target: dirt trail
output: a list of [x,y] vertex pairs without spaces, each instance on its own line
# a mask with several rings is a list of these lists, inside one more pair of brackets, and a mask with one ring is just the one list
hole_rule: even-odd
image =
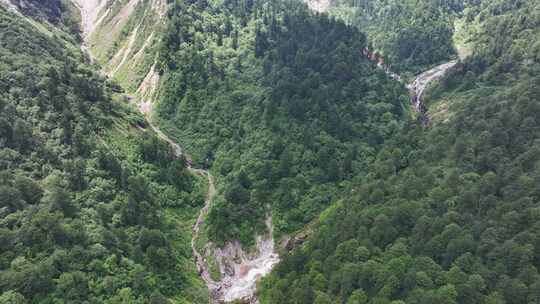
[[[208,252],[206,248],[212,248],[213,244],[206,244],[204,253],[199,252],[196,245],[216,193],[214,179],[209,171],[193,167],[191,157],[184,152],[181,146],[169,137],[154,124],[150,118],[153,106],[152,101],[159,82],[159,76],[156,72],[154,64],[136,92],[143,98],[130,97],[131,100],[137,100],[138,108],[145,118],[148,125],[159,138],[167,142],[172,148],[176,157],[185,157],[188,166],[188,170],[194,174],[208,178],[208,188],[204,206],[201,210],[195,223],[192,228],[192,236],[191,245],[193,254],[198,272],[210,291],[212,303],[232,302],[238,300],[250,303],[257,303],[254,293],[256,288],[256,283],[260,277],[269,273],[274,265],[278,262],[279,258],[274,249],[274,240],[272,236],[271,216],[267,223],[269,230],[268,235],[257,237],[256,254],[248,254],[244,252],[238,241],[230,242],[223,248],[217,248],[212,252]],[[95,30],[97,21],[102,20],[98,15],[108,0],[73,0],[80,9],[85,42],[87,42],[91,34]],[[217,282],[213,280],[205,257],[213,254],[218,262],[221,273],[222,279]],[[131,47],[138,30],[138,25],[135,31],[131,33],[130,40],[122,54],[123,58],[119,66],[123,64],[131,52]],[[165,7],[165,1],[156,0],[152,2],[160,16],[164,15]],[[127,6],[121,11],[120,15],[127,14],[139,0],[130,0]]]
[[210,209],[214,197],[216,193],[214,179],[209,171],[192,167],[192,162],[189,155],[185,154],[181,146],[166,135],[154,124],[152,122],[149,117],[152,112],[152,103],[140,101],[138,105],[141,112],[145,117],[147,122],[150,127],[157,135],[161,139],[167,142],[172,147],[176,157],[183,157],[186,159],[188,166],[188,170],[194,174],[207,178],[208,182],[208,188],[204,206],[201,210],[195,223],[192,228],[192,233],[191,246],[196,265],[200,276],[205,282],[214,297],[215,291],[219,289],[219,284],[212,279],[204,258],[198,251],[196,247],[196,242],[199,237],[200,231],[206,217]]
[[194,174],[207,178],[208,182],[208,188],[204,206],[200,211],[197,219],[192,228],[192,233],[191,246],[198,273],[205,282],[212,295],[212,300],[219,297],[218,292],[221,288],[220,284],[215,282],[212,278],[204,257],[196,248],[196,242],[198,238],[205,219],[211,207],[212,202],[216,192],[214,179],[209,171],[192,167],[192,162],[189,155],[185,154],[181,146],[170,138],[159,129],[156,125],[152,123],[149,117],[152,111],[152,104],[149,102],[139,102],[139,108],[145,117],[148,124],[157,135],[161,139],[167,142],[172,147],[176,157],[183,157],[187,160],[188,170]]
[[[227,242],[224,247],[212,250],[205,246],[205,254],[198,251],[196,244],[206,217],[210,209],[216,192],[213,177],[208,171],[194,168],[190,165],[189,170],[195,174],[208,177],[208,190],[204,206],[201,210],[195,224],[192,229],[193,233],[191,245],[198,272],[210,291],[212,303],[228,303],[239,300],[245,303],[258,303],[258,299],[254,296],[256,289],[256,284],[260,278],[270,273],[273,268],[280,260],[275,250],[275,244],[273,236],[272,217],[268,216],[266,222],[268,232],[266,235],[258,236],[256,240],[255,253],[246,253],[238,241]],[[451,62],[441,65],[419,75],[409,87],[418,104],[414,104],[415,109],[424,115],[420,110],[423,106],[421,97],[428,85],[433,81],[441,78],[451,68],[456,65],[458,61]],[[140,111],[147,117],[148,123],[158,136],[170,144],[178,157],[183,155],[191,165],[191,159],[183,151],[182,147],[167,136],[148,119],[148,115],[152,112],[152,102],[140,102],[139,107]],[[218,281],[213,281],[205,256],[212,255],[217,261],[222,278]],[[388,70],[389,76],[401,82],[401,77]]]
[[[138,103],[138,108],[145,118],[149,126],[157,135],[161,139],[165,141],[171,146],[176,157],[184,157],[188,165],[188,169],[194,174],[201,176],[205,176],[208,180],[208,188],[204,206],[201,210],[197,219],[193,227],[193,234],[191,244],[198,271],[212,293],[212,302],[217,299],[216,292],[221,289],[221,286],[212,280],[203,256],[197,250],[195,245],[198,238],[199,234],[216,192],[213,177],[208,171],[191,167],[192,162],[190,156],[185,154],[181,146],[170,138],[164,133],[151,121],[150,116],[152,112],[152,104],[151,99],[142,100],[132,97],[128,97],[132,100],[140,100]],[[95,29],[97,24],[103,18],[99,18],[99,13],[104,7],[108,0],[73,0],[80,10],[82,19],[81,25],[85,42],[86,44],[90,36]],[[155,68],[153,65],[147,76],[139,88],[138,93],[144,95],[149,92],[152,96],[159,82],[159,77],[155,72]],[[131,38],[126,51],[124,51],[124,57],[120,65],[126,60],[126,56],[130,53],[133,37],[137,35],[138,26],[135,32],[131,34]],[[130,0],[127,6],[119,14],[125,14],[132,9],[139,0]],[[165,10],[163,1],[158,0],[153,2],[156,6],[157,12],[159,13]],[[87,50],[89,54],[91,50]]]
[[205,260],[203,256],[199,252],[196,247],[196,242],[199,237],[200,231],[206,217],[210,209],[212,202],[213,198],[216,193],[213,176],[207,171],[199,169],[190,168],[191,171],[196,174],[202,176],[206,176],[208,179],[208,190],[204,206],[201,210],[195,224],[192,229],[193,235],[192,234],[191,246],[197,269],[198,273],[205,282],[208,288],[212,292],[212,301],[215,296],[215,292],[219,289],[219,284],[215,282],[212,278]]
[[[223,248],[207,249],[213,247],[210,243],[205,246],[205,254],[198,251],[196,244],[216,193],[214,179],[209,171],[192,167],[191,158],[185,153],[180,145],[171,139],[152,123],[149,117],[152,111],[152,102],[139,102],[139,109],[146,118],[148,124],[158,137],[170,144],[176,156],[186,158],[189,170],[194,174],[208,178],[208,188],[204,206],[201,210],[197,219],[192,228],[192,235],[191,246],[198,273],[206,284],[210,292],[212,303],[228,303],[239,300],[245,303],[259,303],[254,295],[256,290],[256,285],[260,278],[270,273],[273,268],[280,260],[275,248],[273,234],[272,217],[268,216],[266,222],[268,234],[256,237],[255,253],[246,253],[238,241],[227,242]],[[213,280],[205,256],[211,255],[217,260],[221,276],[219,281]]]

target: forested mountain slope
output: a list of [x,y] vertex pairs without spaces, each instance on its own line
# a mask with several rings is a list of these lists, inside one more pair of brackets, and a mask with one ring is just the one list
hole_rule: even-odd
[[29,16],[50,22],[58,26],[63,26],[69,30],[76,31],[78,28],[78,21],[76,15],[73,14],[76,10],[72,2],[68,0],[50,0],[46,1],[38,0],[2,0],[7,4],[15,8],[25,15]]
[[175,159],[173,151],[146,128],[143,120],[126,107],[122,97],[111,92],[113,85],[85,63],[76,39],[51,23],[43,22],[42,14],[27,17],[9,12],[0,6],[0,303],[169,303],[167,299],[174,299],[176,303],[207,303],[207,290],[197,276],[189,247],[190,226],[203,202],[205,187],[185,170],[185,161]]
[[409,72],[414,75],[424,71],[429,67],[447,60],[457,55],[451,40],[454,30],[454,20],[459,16],[468,0],[441,1],[437,0],[378,0],[372,1],[334,0],[326,11],[330,14],[344,20],[349,24],[357,27],[368,35],[371,49],[378,52],[392,68],[396,72],[402,73]]
[[[75,0],[0,0],[0,295],[0,303],[205,303],[223,299],[266,303],[429,304],[516,304],[540,302],[540,100],[540,3],[529,0],[491,0],[443,1],[429,0],[385,1],[307,0],[314,12],[301,0]],[[452,44],[455,21],[459,19],[460,36],[471,54],[423,95],[432,123],[424,127],[411,116],[407,88],[361,54],[365,47],[379,51],[394,70],[409,76],[457,56]],[[128,102],[156,102],[150,125]],[[259,275],[265,275],[281,257],[275,271],[259,283],[259,291],[253,296]],[[176,157],[182,149],[194,157]]]
[[318,226],[305,244],[291,253],[262,284],[261,303],[511,303],[534,303],[540,301],[540,220],[539,216],[540,138],[540,72],[539,34],[540,30],[540,7],[536,1],[501,0],[497,1],[483,1],[468,10],[467,26],[473,34],[474,53],[450,75],[431,94],[432,107],[445,103],[444,119],[439,119],[430,129],[422,130],[415,124],[408,124],[399,135],[389,139],[368,169],[369,173],[357,180],[349,197],[340,201],[320,217]]
[[193,155],[196,163],[213,168],[221,191],[209,215],[208,235],[218,243],[239,238],[245,245],[253,242],[255,233],[261,233],[265,230],[264,219],[270,212],[273,216],[274,226],[279,235],[300,229],[341,194],[341,185],[357,175],[366,174],[366,165],[380,145],[399,128],[407,98],[404,86],[391,80],[372,63],[360,55],[360,50],[367,44],[364,35],[341,22],[311,13],[300,1],[226,1],[222,3],[199,1],[177,1],[170,10],[170,19],[161,53],[160,68],[164,73],[162,93],[157,113],[162,127],[178,138]]

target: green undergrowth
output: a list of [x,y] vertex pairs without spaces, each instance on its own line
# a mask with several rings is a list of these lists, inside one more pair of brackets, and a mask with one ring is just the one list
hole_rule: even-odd
[[270,276],[262,280],[259,299],[263,304],[310,303],[348,303],[406,304],[440,303],[451,304],[534,303],[540,301],[540,212],[540,192],[537,186],[540,179],[540,50],[539,46],[540,4],[534,1],[518,0],[474,1],[467,20],[479,26],[474,37],[473,52],[425,95],[433,122],[427,129],[411,121],[395,136],[387,142],[369,166],[368,173],[354,182],[353,191],[331,212],[325,213],[307,241],[291,253],[285,254]]
[[[0,297],[0,303],[166,303],[169,298],[175,303],[208,303],[208,292],[196,271],[190,246],[190,227],[204,202],[206,185],[190,173],[183,159],[176,159],[170,146],[151,132],[140,115],[126,103],[127,98],[114,93],[118,88],[86,62],[78,45],[65,46],[70,41],[55,34],[39,30],[25,18],[0,8],[0,137]],[[44,29],[51,26],[43,22]]]
[[445,62],[456,56],[456,51],[452,43],[452,38],[454,30],[454,21],[461,13],[464,7],[464,2],[454,1],[420,0],[394,1],[384,1],[380,0],[372,1],[335,0],[329,11],[330,15],[343,20],[367,34],[371,51],[376,51],[393,71],[407,77],[416,75],[440,63]]
[[[184,274],[186,282],[181,292],[168,297],[175,303],[205,303],[209,295],[205,284],[199,279],[191,252],[192,227],[195,222],[200,210],[204,205],[207,189],[207,179],[195,174],[190,174],[194,181],[191,192],[177,193],[168,186],[156,185],[156,193],[164,205],[163,214],[166,228],[162,230],[169,240],[174,249],[173,254],[180,271]],[[124,98],[118,94],[117,101],[125,113],[113,121],[112,127],[105,132],[103,136],[106,146],[121,159],[125,159],[129,163],[133,165],[135,170],[140,170],[152,179],[159,180],[163,173],[156,170],[154,166],[141,162],[140,153],[140,138],[156,135],[148,128],[144,119],[131,105],[125,104]]]
[[180,142],[193,157],[197,166],[211,166],[218,182],[218,194],[208,217],[208,237],[219,246],[228,240],[238,239],[246,248],[254,244],[254,236],[265,232],[264,218],[271,211],[277,237],[300,230],[339,197],[345,183],[355,174],[364,174],[365,165],[376,152],[378,146],[399,129],[408,98],[404,86],[388,79],[385,73],[357,54],[366,43],[365,36],[356,29],[328,16],[311,14],[303,3],[291,1],[272,1],[204,2],[178,1],[171,6],[166,34],[163,39],[158,67],[163,73],[160,98],[156,112],[161,127]]

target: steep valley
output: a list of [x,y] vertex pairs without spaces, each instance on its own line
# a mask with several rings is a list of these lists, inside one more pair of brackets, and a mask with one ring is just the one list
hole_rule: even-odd
[[[272,217],[268,216],[266,222],[267,232],[256,237],[255,246],[250,249],[251,253],[245,252],[238,240],[228,241],[220,248],[211,242],[204,244],[201,249],[197,248],[198,239],[215,197],[214,179],[209,171],[191,167],[192,161],[190,156],[184,153],[184,149],[167,135],[152,121],[154,104],[158,100],[156,93],[161,79],[157,73],[155,63],[144,63],[141,70],[127,68],[132,77],[126,78],[117,74],[123,67],[136,67],[141,64],[141,59],[150,56],[158,57],[152,45],[159,41],[158,31],[164,25],[156,25],[149,31],[144,29],[147,20],[162,19],[165,13],[165,4],[159,1],[153,1],[147,6],[132,0],[119,7],[111,1],[77,1],[81,13],[83,36],[87,50],[103,67],[103,72],[123,85],[127,92],[134,94],[131,99],[137,104],[141,112],[147,119],[148,124],[158,137],[170,144],[176,156],[187,160],[189,170],[195,175],[199,175],[208,179],[208,189],[205,203],[193,227],[192,249],[199,274],[207,286],[214,302],[231,302],[238,300],[248,303],[259,303],[255,296],[256,284],[260,278],[268,274],[279,260],[275,247]],[[409,87],[412,91],[413,99],[418,103],[413,106],[420,115],[424,115],[420,108],[422,93],[430,82],[441,77],[445,71],[456,63],[452,63],[442,68],[438,68],[421,75]],[[103,38],[106,41],[118,39],[113,45],[121,45],[112,55],[102,56],[111,43],[102,44]],[[331,2],[308,3],[312,9],[318,12],[327,11]],[[209,261],[215,262],[215,271],[219,271],[219,279],[213,279],[210,268]],[[146,31],[146,37],[139,32]],[[125,34],[118,36],[115,32]]]
[[192,0],[0,0],[0,244],[0,304],[50,303],[253,304],[522,304],[540,302],[540,192],[536,186],[540,180],[540,70],[539,3],[527,0],[468,1],[233,0],[216,1]]
[[[244,252],[238,241],[229,242],[222,248],[217,248],[211,243],[205,244],[201,255],[196,244],[215,195],[214,179],[209,171],[191,167],[191,157],[185,153],[181,146],[166,135],[151,121],[155,93],[158,89],[159,79],[153,64],[136,91],[136,95],[132,98],[141,112],[147,119],[148,124],[158,137],[170,144],[177,158],[186,158],[190,172],[208,179],[208,188],[205,203],[193,227],[192,245],[193,255],[200,275],[208,287],[213,301],[229,303],[238,300],[253,303],[257,302],[255,296],[256,284],[259,278],[269,273],[279,260],[275,249],[271,216],[267,221],[267,234],[258,236],[255,247],[251,249],[251,253]],[[111,7],[107,8],[107,1],[80,1],[78,4],[81,11],[82,19],[83,36],[87,45],[95,44],[92,48],[86,49],[90,52],[103,47],[92,38],[94,33],[107,25],[101,23],[108,18],[120,24],[124,23],[123,19],[129,19],[136,8],[137,2],[132,0],[124,7],[120,9],[118,17],[110,17]],[[153,39],[157,32],[152,32],[134,57],[132,48],[138,36],[139,29],[148,14],[146,10],[143,14],[143,19],[128,35],[128,42],[112,59],[103,63],[105,72],[110,77],[116,79],[115,74],[124,64],[134,65],[140,56],[146,56],[145,52],[150,52],[149,42]],[[215,260],[221,276],[220,280],[212,280],[207,259]],[[163,4],[155,0],[147,10],[158,12],[163,17]],[[119,55],[123,59],[118,63]],[[112,68],[114,72],[106,72]],[[89,56],[94,57],[94,53]]]

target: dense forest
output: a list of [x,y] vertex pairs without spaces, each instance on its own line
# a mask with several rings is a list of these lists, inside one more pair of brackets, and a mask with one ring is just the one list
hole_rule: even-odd
[[457,54],[451,41],[454,30],[454,20],[460,16],[468,1],[458,0],[376,0],[372,1],[352,0],[336,0],[328,13],[344,20],[349,24],[357,27],[368,35],[371,49],[378,52],[391,67],[394,71],[402,73],[406,72],[417,74],[423,71],[428,67],[447,60]]
[[49,0],[45,1],[41,0],[16,0],[11,2],[16,8],[26,16],[30,16],[36,19],[49,22],[58,27],[61,27],[65,30],[71,32],[77,32],[79,28],[79,19],[77,14],[75,14],[77,9],[71,1],[67,0]]
[[[204,235],[194,240],[201,249],[238,239],[246,250],[267,227],[264,221],[271,215],[275,238],[282,258],[271,274],[258,282],[257,298],[263,304],[513,304],[540,303],[540,2],[533,0],[335,0],[327,13],[314,13],[301,0],[189,0],[108,2],[110,11],[84,48],[96,51],[94,61],[81,49],[80,20],[76,7],[68,0],[12,0],[16,13],[0,8],[0,304],[49,303],[180,303],[208,303],[210,295],[194,262],[190,241],[209,188],[206,180],[191,173],[188,165],[209,170],[215,176],[218,193],[204,222]],[[456,28],[468,55],[423,95],[432,123],[424,127],[410,112],[408,92],[403,83],[394,80],[361,53],[365,46],[380,53],[393,70],[408,78],[434,65],[457,57]],[[152,121],[191,155],[178,158],[168,144],[157,137],[133,104],[137,88],[153,64],[159,83]],[[213,256],[203,261],[214,271]]]
[[170,22],[163,45],[161,64],[165,77],[158,113],[162,128],[177,136],[200,165],[211,166],[220,184],[221,193],[209,215],[209,237],[219,243],[231,239],[239,239],[245,244],[251,243],[256,232],[261,232],[265,216],[271,212],[278,234],[299,230],[340,195],[341,184],[356,175],[365,174],[367,161],[382,143],[398,129],[407,98],[404,86],[391,80],[359,53],[367,43],[364,35],[340,21],[311,13],[303,3],[296,1],[226,1],[221,4],[203,1],[176,1],[169,12]]
[[321,215],[318,226],[305,244],[287,255],[271,276],[262,281],[261,303],[394,303],[441,303],[502,304],[535,303],[540,301],[540,213],[538,184],[540,176],[540,107],[538,100],[540,93],[540,36],[540,5],[534,1],[499,0],[482,2],[468,8],[466,18],[475,42],[474,54],[464,62],[430,94],[430,106],[436,107],[441,100],[451,103],[444,118],[434,122],[430,129],[422,130],[414,123],[406,124],[402,131],[386,143],[368,169],[369,173],[351,185],[349,197],[339,201]]
[[204,303],[207,298],[206,288],[198,279],[191,257],[189,224],[204,201],[204,186],[187,172],[185,160],[176,160],[170,147],[144,128],[144,121],[125,105],[123,98],[113,93],[115,86],[86,64],[78,47],[52,33],[53,26],[6,11],[0,7],[0,303],[169,303],[167,299],[175,299],[177,303]]

